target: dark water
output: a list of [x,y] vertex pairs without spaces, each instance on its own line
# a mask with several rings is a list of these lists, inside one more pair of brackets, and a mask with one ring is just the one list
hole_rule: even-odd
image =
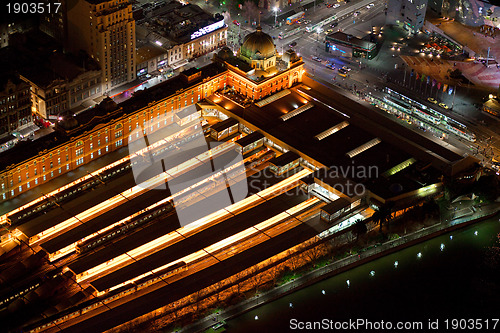
[[[289,320],[294,319],[301,321],[320,321],[326,319],[338,321],[355,320],[362,318],[374,321],[382,320],[395,322],[409,320],[422,322],[423,330],[409,329],[400,332],[427,331],[428,320],[439,320],[439,331],[445,331],[445,319],[463,319],[485,319],[500,318],[500,270],[489,264],[487,252],[489,247],[495,244],[496,236],[500,231],[500,223],[498,217],[427,241],[355,268],[258,308],[228,322],[228,332],[279,332],[292,331]],[[458,331],[485,332],[485,321],[480,330],[463,329]],[[373,331],[364,326],[355,331],[363,332]],[[491,331],[493,322],[489,321],[489,327]],[[500,322],[495,329],[500,332]],[[374,270],[374,277],[369,273]],[[347,279],[351,284],[347,287]],[[398,260],[398,266],[393,265]]]

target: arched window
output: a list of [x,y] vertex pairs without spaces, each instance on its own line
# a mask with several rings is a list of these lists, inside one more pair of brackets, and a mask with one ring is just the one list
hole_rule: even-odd
[[115,130],[120,129],[122,126],[119,122],[115,127]]
[[83,145],[83,141],[79,140],[79,142],[78,140],[76,144],[75,147],[79,147]]

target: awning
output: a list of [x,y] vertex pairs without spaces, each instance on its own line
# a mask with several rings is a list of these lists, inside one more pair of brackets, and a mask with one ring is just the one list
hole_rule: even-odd
[[30,134],[35,132],[35,131],[39,129],[38,127],[34,125],[31,125],[27,127],[16,132],[19,133],[21,136],[21,138],[29,136]]
[[176,69],[177,69],[183,66],[188,64],[190,62],[186,59],[185,59],[181,61],[170,65],[168,66],[175,70]]

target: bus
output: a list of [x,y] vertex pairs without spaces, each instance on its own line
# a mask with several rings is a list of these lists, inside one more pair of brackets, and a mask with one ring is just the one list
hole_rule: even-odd
[[295,14],[291,16],[286,19],[286,24],[291,25],[304,18],[305,14],[306,13],[302,11],[300,12]]
[[292,27],[280,32],[278,38],[280,39],[284,39],[296,34],[301,31],[302,31],[302,27],[300,26],[295,26],[297,27]]

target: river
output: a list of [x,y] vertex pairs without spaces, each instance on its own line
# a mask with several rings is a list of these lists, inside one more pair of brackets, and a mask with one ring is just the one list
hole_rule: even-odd
[[[444,331],[446,318],[450,326],[453,319],[486,319],[499,318],[498,304],[500,293],[500,269],[493,266],[488,258],[488,248],[496,243],[496,236],[500,231],[500,220],[496,217],[456,231],[434,238],[362,265],[264,305],[231,320],[227,324],[228,332],[279,332],[292,331],[291,320],[304,321],[320,321],[324,319],[339,321],[366,319],[372,322],[384,320],[394,323],[401,321],[415,321],[423,323],[424,332],[429,320],[439,320],[439,331]],[[495,329],[500,331],[500,322]],[[360,332],[370,331],[365,327]],[[489,322],[490,329],[494,322]]]

